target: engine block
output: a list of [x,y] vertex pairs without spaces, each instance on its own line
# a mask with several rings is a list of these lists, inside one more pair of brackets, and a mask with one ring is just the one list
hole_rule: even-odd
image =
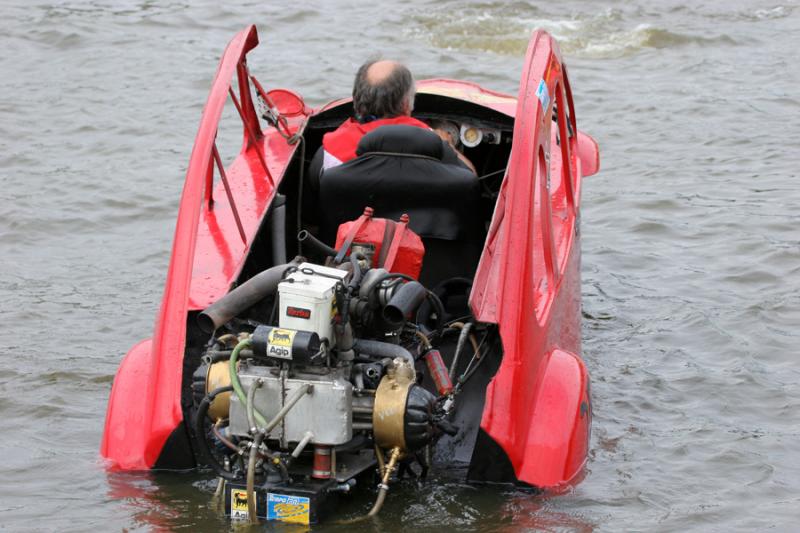
[[[353,438],[353,386],[344,376],[341,369],[332,369],[326,373],[295,372],[290,377],[282,378],[275,367],[252,365],[242,362],[238,373],[243,388],[248,391],[256,380],[263,379],[262,385],[255,391],[254,406],[268,420],[272,419],[283,406],[287,397],[304,385],[311,384],[313,388],[309,394],[304,395],[288,413],[282,422],[272,431],[271,436],[285,442],[300,442],[309,430],[313,435],[311,442],[315,444],[334,445],[344,444]],[[230,403],[230,433],[247,438],[250,429],[245,405],[234,393]]]

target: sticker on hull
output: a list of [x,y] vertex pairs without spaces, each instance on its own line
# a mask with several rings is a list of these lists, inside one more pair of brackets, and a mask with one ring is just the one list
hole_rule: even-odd
[[540,80],[539,84],[536,91],[536,95],[540,102],[542,107],[542,111],[546,113],[549,106],[550,100],[549,92],[545,80]]
[[[231,489],[231,519],[244,520],[249,519],[247,492],[243,489]],[[257,506],[257,499],[256,504]]]
[[267,520],[279,520],[285,522],[309,525],[310,521],[310,499],[306,497],[302,497],[269,493],[267,495]]

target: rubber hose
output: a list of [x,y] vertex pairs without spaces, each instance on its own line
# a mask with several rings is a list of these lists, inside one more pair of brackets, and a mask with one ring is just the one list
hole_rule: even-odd
[[406,349],[399,345],[378,341],[363,339],[355,339],[353,347],[357,352],[380,357],[388,357],[393,359],[398,357],[406,359],[413,366],[415,362],[411,353]]
[[[388,483],[400,457],[401,453],[399,448],[394,448],[391,453],[390,460],[386,465],[382,475],[382,479],[379,488],[378,495],[371,510],[365,515],[353,519],[337,522],[340,524],[353,524],[375,516],[379,513],[385,500],[389,487]],[[376,448],[376,454],[380,451]]]
[[219,419],[216,424],[212,425],[212,431],[215,437],[227,447],[233,451],[237,453],[239,452],[239,448],[229,440],[220,433],[219,429],[219,425],[222,421],[222,419]]
[[436,337],[441,337],[442,332],[444,327],[444,320],[445,310],[440,298],[436,294],[429,290],[427,292],[427,297],[436,311],[437,317],[437,326],[435,330],[434,329]]
[[199,314],[197,319],[199,327],[206,333],[212,333],[235,317],[267,296],[276,292],[278,284],[282,278],[286,269],[298,265],[302,262],[302,258],[297,257],[288,263],[274,266],[256,275],[229,292]]
[[318,239],[306,230],[301,230],[298,234],[297,238],[299,243],[307,244],[315,251],[325,256],[329,256],[333,257],[337,255],[338,251],[329,246]]
[[353,270],[352,276],[351,280],[348,285],[349,288],[354,289],[358,286],[362,278],[363,273],[361,267],[359,263],[359,259],[365,259],[365,256],[362,254],[357,254],[351,253],[350,260]]
[[248,463],[246,484],[248,513],[251,524],[257,524],[259,521],[256,510],[256,506],[254,486],[255,478],[255,469],[256,459],[263,435],[260,432],[255,435],[250,451]]
[[258,430],[255,417],[255,394],[257,390],[262,384],[262,380],[259,378],[253,382],[247,394],[246,412],[250,430],[252,433],[256,433]]
[[272,262],[275,264],[285,264],[287,260],[286,255],[286,196],[277,193],[272,203],[273,207],[270,219]]
[[199,406],[196,414],[195,423],[195,431],[200,449],[207,462],[217,474],[218,476],[230,481],[238,479],[236,475],[226,470],[216,459],[210,449],[206,436],[204,422],[210,405],[219,394],[232,391],[233,386],[227,386],[216,389],[204,397]]
[[[239,354],[243,348],[250,347],[252,343],[251,339],[245,339],[238,343],[232,352],[229,361],[229,371],[232,388],[239,400],[243,405],[247,406],[247,399],[238,376],[238,370],[236,364],[238,360]],[[257,409],[253,408],[256,421],[263,427],[267,425],[267,422],[265,418]]]
[[460,334],[457,343],[453,359],[449,371],[450,380],[453,381],[458,361],[472,327],[472,321],[461,327]]
[[393,328],[400,328],[405,324],[407,316],[416,311],[425,299],[428,293],[427,289],[421,284],[415,281],[411,281],[404,284],[396,290],[383,310],[383,318],[388,325]]
[[375,502],[373,506],[369,512],[366,516],[366,518],[370,518],[376,516],[380,511],[385,501],[388,490],[385,488],[381,487]]

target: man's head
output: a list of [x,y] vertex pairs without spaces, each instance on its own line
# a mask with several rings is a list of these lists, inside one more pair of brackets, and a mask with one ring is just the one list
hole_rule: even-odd
[[397,62],[388,60],[372,60],[361,66],[356,75],[353,91],[353,103],[356,116],[361,122],[373,118],[388,118],[411,114],[415,95],[415,84],[411,72],[403,65]]

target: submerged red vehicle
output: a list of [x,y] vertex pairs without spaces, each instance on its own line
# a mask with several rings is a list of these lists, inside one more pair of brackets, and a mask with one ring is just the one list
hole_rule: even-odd
[[[534,33],[527,51],[517,99],[464,81],[437,79],[418,81],[414,117],[447,122],[461,136],[464,152],[478,168],[478,176],[456,174],[445,188],[419,173],[436,172],[436,157],[404,153],[395,165],[392,150],[367,150],[357,160],[319,178],[309,175],[309,162],[325,135],[353,114],[349,98],[311,110],[295,92],[279,89],[267,92],[248,69],[245,55],[259,43],[252,25],[235,36],[224,52],[206,104],[187,171],[163,298],[152,338],[136,344],[122,360],[111,391],[101,451],[113,470],[187,469],[209,463],[228,483],[226,509],[232,515],[314,523],[329,496],[348,492],[359,478],[379,472],[383,497],[394,469],[429,468],[431,460],[469,463],[469,481],[513,482],[554,491],[579,480],[587,458],[592,413],[588,375],[580,356],[580,203],[582,178],[599,170],[597,143],[578,129],[568,75],[556,42],[544,31]],[[228,97],[242,119],[244,142],[236,159],[224,169],[216,144],[217,127]],[[380,251],[381,243],[398,255],[401,231],[418,236],[425,250],[419,276],[400,273]],[[368,170],[378,157],[386,159],[399,174],[388,186]],[[357,232],[371,224],[398,238],[373,242]],[[355,228],[335,250],[338,227]]]

